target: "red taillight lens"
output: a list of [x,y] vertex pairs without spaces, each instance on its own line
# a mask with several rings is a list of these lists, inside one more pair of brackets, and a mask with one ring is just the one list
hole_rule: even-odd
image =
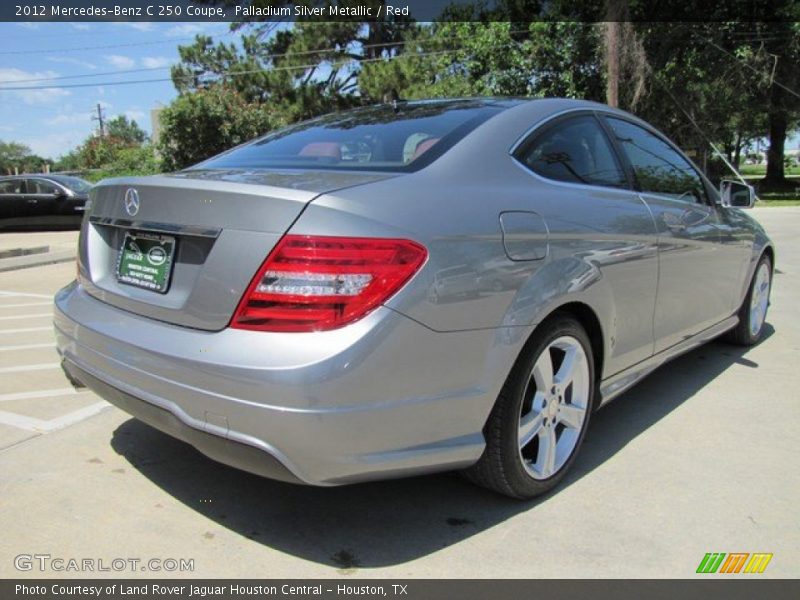
[[420,268],[427,256],[427,250],[419,244],[408,240],[369,238],[330,237],[286,235],[270,254],[258,272],[241,301],[231,323],[232,328],[266,331],[281,331],[302,332],[334,329],[360,319],[391,296]]

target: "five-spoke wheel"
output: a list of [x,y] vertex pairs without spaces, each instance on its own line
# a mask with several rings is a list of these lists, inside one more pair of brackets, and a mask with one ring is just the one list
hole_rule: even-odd
[[570,467],[583,440],[590,416],[594,391],[594,367],[591,343],[583,327],[571,316],[556,314],[537,328],[507,380],[485,427],[486,448],[479,462],[465,473],[473,481],[512,497],[529,498],[544,493],[556,485]]
[[738,313],[739,323],[728,335],[728,340],[738,344],[747,346],[755,344],[760,341],[763,335],[764,325],[769,305],[772,275],[772,265],[769,256],[765,254],[760,259],[754,272],[748,292]]

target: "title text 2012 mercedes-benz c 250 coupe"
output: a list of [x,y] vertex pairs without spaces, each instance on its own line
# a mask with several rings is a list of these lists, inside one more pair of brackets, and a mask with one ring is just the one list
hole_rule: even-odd
[[599,104],[568,100],[471,99],[396,103],[335,114],[286,128],[171,175],[106,180],[93,188],[80,239],[78,280],[56,294],[55,324],[59,349],[69,375],[132,415],[188,443],[220,462],[279,480],[324,486],[461,468],[473,480],[512,497],[529,498],[552,488],[572,465],[593,411],[671,358],[724,333],[740,344],[754,344],[762,336],[774,261],[773,246],[760,226],[736,207],[753,205],[752,188],[723,181],[720,194],[676,147],[642,120]]

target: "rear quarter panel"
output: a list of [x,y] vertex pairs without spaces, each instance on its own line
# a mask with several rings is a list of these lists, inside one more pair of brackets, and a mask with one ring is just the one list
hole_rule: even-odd
[[[603,332],[604,377],[652,354],[652,319],[657,277],[657,259],[652,216],[638,196],[627,191],[548,184],[533,176],[509,155],[509,149],[524,131],[542,117],[542,106],[536,103],[507,110],[481,126],[429,166],[419,172],[322,196],[312,202],[291,230],[298,234],[398,237],[420,241],[429,251],[429,259],[421,271],[386,305],[438,332],[484,329],[515,358],[534,326],[560,306],[575,301],[589,306],[597,316]],[[545,259],[512,262],[505,253],[499,219],[501,211],[531,211],[541,215],[550,231],[531,234],[531,242],[549,246]],[[431,290],[442,283],[441,273],[459,269],[476,274],[475,294],[432,295]],[[488,286],[481,283],[499,278],[503,285]],[[502,368],[510,369],[513,359]]]

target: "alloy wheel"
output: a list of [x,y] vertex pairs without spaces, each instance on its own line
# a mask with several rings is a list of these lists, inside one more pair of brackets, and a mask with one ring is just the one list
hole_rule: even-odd
[[553,476],[564,466],[577,446],[590,402],[590,371],[586,354],[580,342],[572,336],[562,336],[552,341],[541,353],[532,368],[521,405],[517,440],[522,461],[528,474],[535,479],[542,480]]
[[764,323],[768,305],[770,288],[770,271],[768,263],[762,262],[759,267],[756,275],[754,279],[750,307],[750,332],[752,336],[757,337]]

